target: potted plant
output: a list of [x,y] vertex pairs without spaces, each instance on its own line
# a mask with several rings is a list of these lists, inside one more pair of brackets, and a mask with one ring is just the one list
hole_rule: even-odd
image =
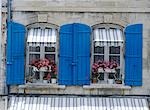
[[41,80],[42,78],[44,83],[50,82],[50,79],[52,83],[56,83],[57,75],[57,66],[53,60],[47,59],[39,59],[37,60],[33,60],[31,64],[30,64],[34,69],[33,70],[35,71],[42,72],[42,74],[49,73],[47,74],[48,75],[43,77],[43,74],[41,79],[40,77]]
[[118,84],[122,84],[122,75],[120,75],[120,69],[118,68],[116,68],[116,72],[114,76],[115,76],[115,83]]
[[43,78],[43,83],[49,83],[51,78],[50,72],[48,72]]
[[57,83],[57,67],[55,63],[54,62],[51,66],[51,73],[50,71],[51,77],[51,83],[53,84]]
[[107,79],[108,84],[114,84],[114,74],[112,73],[110,75],[109,73],[108,81]]
[[98,71],[99,65],[96,63],[95,62],[92,66],[92,83],[97,83],[98,81],[98,73],[99,75]]
[[37,68],[34,70],[39,71],[37,70],[42,71],[47,71],[48,69],[49,64],[50,66],[51,61],[47,59],[39,59],[41,60],[37,59],[39,60],[33,60],[31,64],[30,65],[34,67],[32,68]]

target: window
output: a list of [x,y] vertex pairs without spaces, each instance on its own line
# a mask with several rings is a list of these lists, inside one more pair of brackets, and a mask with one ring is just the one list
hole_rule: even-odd
[[92,56],[92,70],[91,74],[92,78],[92,83],[98,83],[103,84],[101,83],[110,84],[120,84],[122,83],[124,67],[123,50],[124,46],[124,42],[123,37],[122,30],[118,28],[110,27],[107,26],[107,27],[96,28],[94,29],[92,47],[92,51],[93,49]]
[[28,34],[26,50],[26,83],[51,83],[51,79],[53,78],[57,78],[57,46],[56,37],[57,37],[56,33],[56,29],[45,29],[35,28],[33,29],[29,29]]

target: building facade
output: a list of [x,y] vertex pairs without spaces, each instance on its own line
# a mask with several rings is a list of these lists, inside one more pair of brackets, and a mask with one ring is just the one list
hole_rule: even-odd
[[[128,25],[139,24],[139,23],[143,25],[142,36],[142,64],[137,64],[142,66],[142,86],[132,86],[124,84],[120,85],[105,84],[100,84],[84,86],[85,85],[79,86],[65,86],[65,84],[60,85],[56,85],[52,88],[56,89],[51,89],[51,86],[44,87],[43,93],[50,94],[69,94],[67,93],[74,94],[131,94],[137,94],[149,95],[148,77],[149,79],[149,55],[148,48],[149,42],[148,37],[149,33],[148,29],[148,20],[149,10],[148,6],[149,2],[143,1],[133,1],[131,2],[125,1],[70,1],[19,1],[14,0],[12,3],[12,21],[21,24],[25,27],[26,32],[25,39],[29,36],[26,34],[30,28],[41,27],[39,26],[55,28],[57,35],[57,44],[56,53],[59,54],[60,50],[59,43],[59,37],[61,37],[60,33],[61,29],[61,26],[68,24],[77,23],[85,24],[90,27],[91,31],[90,36],[90,43],[93,40],[95,33],[97,28],[103,31],[103,28],[105,28],[105,32],[102,32],[104,37],[107,32],[107,27],[110,34],[111,34],[111,28],[116,29],[121,29],[122,34],[122,38],[125,44],[126,37],[124,33]],[[22,84],[18,86],[10,86],[10,92],[17,92],[24,91],[27,93],[39,93],[32,88],[37,88],[37,86]],[[122,68],[121,66],[123,72],[122,77],[125,78],[125,60],[123,60],[125,55],[125,47],[124,45],[122,56],[120,52],[119,55],[118,62],[122,62]],[[91,50],[90,62],[91,66],[94,59],[100,60],[100,55],[94,56],[94,49],[97,48],[92,48],[94,44],[92,43],[90,46]],[[54,55],[59,63],[59,55]],[[105,55],[110,51],[106,48],[107,51],[104,56],[109,57]],[[104,58],[101,60],[106,60],[109,58]],[[41,84],[38,88],[42,89]],[[24,50],[26,56],[27,58],[26,50]],[[78,92],[74,91],[75,88]],[[35,40],[30,42],[36,42]],[[48,57],[54,57],[53,55]],[[92,68],[89,72],[91,73]],[[124,83],[124,79],[122,83]],[[113,34],[112,37],[113,40]],[[111,37],[110,40],[111,43]],[[101,78],[104,79],[106,78]]]
[[[2,68],[5,68],[1,75],[2,81],[1,87],[2,88],[1,94],[3,94],[7,89],[9,93],[40,94],[65,94],[88,95],[150,95],[150,77],[149,73],[150,69],[150,49],[149,51],[150,42],[149,38],[150,34],[149,20],[150,16],[150,2],[147,0],[135,0],[131,1],[127,0],[83,0],[37,0],[12,0],[11,22],[8,22],[7,33],[3,35],[3,44],[2,42],[3,52],[5,47],[7,56],[4,53],[3,58],[7,61],[5,66],[5,60],[2,60],[4,64]],[[54,74],[48,70],[40,70],[40,68],[33,68],[33,66],[38,67],[35,63],[35,59],[42,60],[41,62],[45,64],[48,58],[48,67],[49,65]],[[11,69],[9,66],[10,61],[13,56],[12,52],[15,56],[15,51],[16,55],[22,55],[22,60],[17,60],[21,62]],[[65,60],[67,55],[70,55],[71,59],[71,68]],[[55,74],[57,78],[57,83],[53,84],[50,80]],[[71,69],[76,67],[75,64],[77,58],[79,61],[77,69]],[[94,74],[96,77],[96,84],[94,81]],[[110,68],[113,64],[118,66]],[[13,36],[20,37],[15,39]],[[84,32],[81,35],[80,31]],[[25,47],[23,49],[19,46]],[[43,38],[39,37],[43,35]],[[37,64],[41,64],[38,61]],[[88,78],[85,81],[84,78]],[[83,82],[79,80],[84,80]],[[98,74],[94,72],[98,72]],[[115,82],[120,81],[122,82]]]

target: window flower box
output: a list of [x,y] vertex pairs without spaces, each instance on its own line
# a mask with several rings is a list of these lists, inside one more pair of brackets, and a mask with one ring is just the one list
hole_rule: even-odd
[[98,68],[98,73],[103,73],[104,71],[104,69],[102,68]]
[[33,66],[32,67],[34,72],[38,72],[39,71],[37,67]]
[[112,71],[113,70],[109,68],[105,68],[104,71],[107,73],[111,73]]
[[51,78],[51,82],[52,84],[56,84],[57,80],[56,78]]
[[114,79],[109,79],[107,80],[108,84],[114,84]]
[[38,70],[41,72],[45,72],[48,71],[48,68],[46,67],[42,67]]
[[[32,79],[34,78],[36,81],[34,81],[34,83],[53,83],[53,84],[57,82],[57,66],[53,60],[47,59],[39,59],[41,60],[37,59],[39,60],[33,60],[31,64],[30,64],[32,67],[32,71],[31,75],[33,73],[35,74],[31,76],[33,76]],[[32,75],[28,76],[29,77]],[[32,82],[33,84],[33,81],[31,81]]]
[[103,79],[106,83],[110,84],[114,84],[115,82],[115,77],[111,78],[109,78],[107,77],[111,74],[116,74],[117,71],[116,70],[118,66],[117,62],[113,61],[108,62],[110,61],[99,61],[95,63],[92,65],[92,82],[95,83],[100,82],[100,81],[99,77],[102,72],[104,75],[103,77],[105,78]]

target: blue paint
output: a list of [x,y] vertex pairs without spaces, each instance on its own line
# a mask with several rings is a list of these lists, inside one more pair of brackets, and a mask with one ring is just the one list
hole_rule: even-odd
[[61,26],[60,31],[60,49],[59,68],[59,84],[72,85],[83,85],[90,84],[90,38],[91,30],[89,26],[82,24],[76,23],[72,23],[74,24],[69,24]]
[[126,85],[135,86],[141,86],[142,84],[142,39],[143,25],[141,24],[134,24],[136,25],[131,25],[126,27],[125,32],[125,83]]
[[8,27],[7,44],[7,63],[6,68],[7,66],[6,75],[6,81],[7,85],[13,85],[24,84],[24,69],[25,63],[24,59],[25,53],[24,55],[25,49],[25,26],[22,25],[17,23],[12,22],[8,22]]

